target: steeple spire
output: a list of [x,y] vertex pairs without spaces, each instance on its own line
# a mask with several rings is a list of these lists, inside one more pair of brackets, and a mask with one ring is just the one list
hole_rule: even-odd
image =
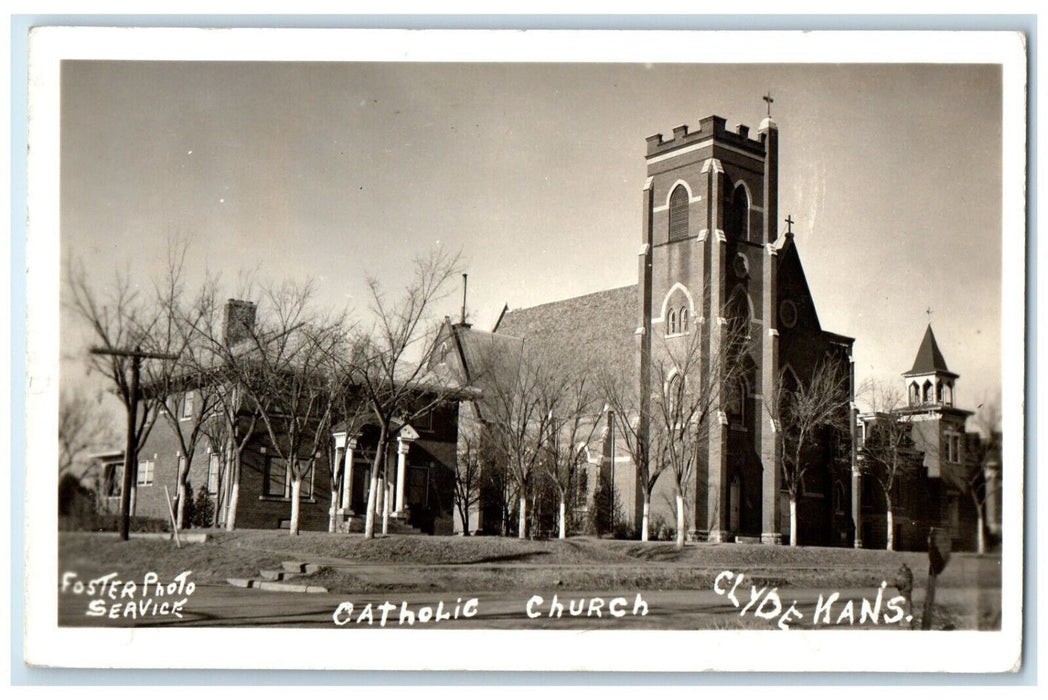
[[949,370],[929,322],[911,369],[903,374],[907,384],[908,402],[910,406],[922,406],[933,404],[952,406],[954,401],[954,382],[960,376]]
[[953,374],[948,368],[937,342],[930,323],[929,323],[922,341],[920,345],[912,367],[904,376],[943,373]]

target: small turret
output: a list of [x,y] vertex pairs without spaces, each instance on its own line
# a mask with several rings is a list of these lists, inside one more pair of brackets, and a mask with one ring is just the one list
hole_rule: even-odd
[[925,406],[954,406],[954,384],[959,375],[950,371],[938,345],[930,324],[929,323],[911,369],[903,374],[907,384],[908,405],[912,407]]

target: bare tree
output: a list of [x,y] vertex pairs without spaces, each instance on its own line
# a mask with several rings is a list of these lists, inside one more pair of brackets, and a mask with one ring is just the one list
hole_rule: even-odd
[[[127,423],[120,509],[122,539],[127,540],[130,516],[134,509],[138,452],[146,441],[158,417],[162,404],[161,397],[154,392],[143,392],[142,387],[150,383],[148,378],[154,361],[147,358],[167,355],[169,350],[158,342],[156,330],[166,316],[153,299],[140,295],[127,272],[117,272],[103,291],[91,286],[81,262],[69,261],[66,282],[69,309],[89,327],[95,344],[87,358],[88,368],[106,378],[110,389],[124,407]],[[147,377],[140,387],[139,374],[144,361]]]
[[[296,536],[299,531],[301,490],[304,478],[313,470],[319,457],[326,451],[340,376],[332,362],[337,347],[344,337],[342,321],[323,318],[312,310],[313,285],[286,282],[278,286],[268,286],[263,290],[265,306],[260,307],[260,318],[249,331],[253,349],[246,361],[238,364],[242,374],[238,383],[249,396],[249,410],[256,412],[278,460],[270,465],[270,477],[279,481],[283,477],[284,496],[290,498],[291,509],[289,531]],[[277,473],[281,465],[285,468],[282,476]]]
[[544,384],[540,412],[546,412],[548,430],[545,442],[542,463],[558,498],[558,537],[563,540],[567,535],[569,502],[573,503],[578,487],[579,472],[586,453],[586,449],[600,423],[601,412],[594,390],[594,384],[586,372],[579,371],[567,375],[554,371],[550,381]]
[[518,499],[518,538],[527,537],[529,495],[534,485],[533,478],[541,461],[552,418],[545,405],[549,390],[550,377],[547,367],[525,346],[516,373],[495,377],[488,384],[486,403],[489,408],[486,424]]
[[457,272],[458,255],[449,255],[439,249],[415,260],[413,277],[397,300],[389,299],[377,278],[368,279],[371,301],[372,328],[360,340],[357,361],[342,369],[350,376],[348,383],[359,388],[378,430],[377,445],[371,466],[364,538],[374,538],[379,478],[385,471],[385,463],[390,446],[402,428],[454,395],[459,387],[437,381],[427,372],[428,360],[435,340],[438,320],[434,308],[449,291],[449,284]]
[[475,507],[479,504],[481,496],[481,482],[488,463],[483,435],[477,432],[460,433],[456,467],[454,478],[454,503],[462,524],[462,536],[470,536],[470,517]]
[[886,534],[886,550],[894,550],[894,520],[895,494],[907,479],[917,475],[921,465],[920,456],[911,436],[913,426],[910,422],[900,420],[899,410],[903,405],[903,399],[899,391],[892,386],[887,386],[874,382],[868,382],[864,388],[873,411],[873,417],[868,426],[860,457],[860,468],[862,473],[878,485],[885,498]]
[[[351,439],[359,433],[370,413],[370,408],[359,387],[352,384],[353,373],[345,368],[356,366],[360,361],[360,348],[350,332],[346,330],[342,341],[332,346],[334,353],[330,360],[334,369],[333,386],[335,397],[333,422],[344,425],[347,438]],[[348,449],[341,463],[333,463],[330,473],[329,488],[330,497],[329,520],[329,533],[338,532],[338,508],[339,494],[343,492],[344,481],[349,478],[350,466],[348,462],[350,458]]]
[[60,394],[58,435],[59,453],[59,477],[72,473],[83,454],[94,446],[100,446],[116,439],[111,420],[101,402],[101,396],[91,398],[81,390],[63,388]]
[[166,276],[155,285],[157,304],[164,315],[155,332],[163,346],[178,358],[156,363],[148,389],[161,401],[160,414],[178,444],[179,452],[175,489],[175,527],[182,530],[187,504],[193,497],[188,484],[189,471],[198,446],[204,438],[219,408],[224,385],[216,370],[214,345],[197,330],[206,326],[205,318],[212,310],[209,284],[205,284],[199,298],[187,304],[188,295],[183,279],[183,269],[188,249],[187,241],[169,244]]
[[657,462],[657,471],[665,471],[673,480],[676,510],[676,545],[683,548],[687,528],[684,504],[686,494],[700,456],[701,439],[713,426],[712,421],[719,420],[727,393],[740,379],[745,369],[745,358],[750,346],[748,318],[734,317],[720,323],[717,338],[710,339],[708,351],[704,352],[704,326],[700,325],[687,335],[661,339],[661,349],[652,353],[651,372],[652,397],[650,402],[651,420],[649,439],[649,458]]
[[[251,401],[244,382],[252,376],[255,346],[252,328],[254,320],[234,317],[226,318],[227,306],[221,299],[219,278],[210,275],[202,286],[191,312],[185,319],[191,327],[192,341],[200,347],[198,353],[193,355],[195,370],[201,378],[211,377],[213,391],[212,409],[200,428],[209,441],[212,451],[221,455],[217,519],[228,530],[235,529],[238,509],[241,469],[243,451],[257,433],[259,413],[251,409]],[[252,275],[241,274],[236,293],[237,300],[256,297],[257,289]]]
[[[650,534],[650,515],[652,492],[667,463],[664,459],[650,459],[650,404],[640,401],[639,386],[634,372],[624,374],[608,367],[603,367],[598,375],[600,390],[608,404],[608,409],[614,416],[614,428],[622,439],[626,450],[637,471],[638,483],[642,493],[641,541],[648,542]],[[642,418],[642,411],[647,412],[647,419]]]
[[986,506],[988,501],[995,497],[1001,487],[1001,411],[999,397],[985,399],[977,408],[974,422],[979,434],[968,436],[964,458],[966,489],[976,511],[977,523],[977,552],[982,555],[986,550]]
[[807,381],[797,380],[785,369],[780,372],[771,401],[764,402],[780,438],[778,459],[781,465],[783,487],[789,495],[790,513],[790,546],[798,545],[797,503],[806,477],[817,466],[810,456],[821,435],[829,431],[847,431],[849,427],[849,375],[836,364],[829,361],[821,361],[814,369]]

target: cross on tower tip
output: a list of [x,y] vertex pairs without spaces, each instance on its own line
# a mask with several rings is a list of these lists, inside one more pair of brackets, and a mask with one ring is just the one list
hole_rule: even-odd
[[767,118],[771,116],[770,109],[771,111],[771,105],[774,101],[769,89],[769,91],[762,98],[767,104]]
[[787,232],[785,233],[792,235],[792,224],[795,223],[791,215],[787,214],[789,215],[785,219],[787,226]]

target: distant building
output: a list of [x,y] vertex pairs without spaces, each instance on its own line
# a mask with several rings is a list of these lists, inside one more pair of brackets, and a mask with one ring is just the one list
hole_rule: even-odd
[[[972,495],[973,488],[980,499],[987,494],[987,532],[1000,534],[999,452],[984,456],[979,449],[981,437],[966,430],[966,423],[972,412],[955,406],[957,374],[950,371],[929,323],[911,369],[904,374],[906,403],[888,414],[862,413],[857,415],[858,459],[863,460],[864,443],[885,420],[906,426],[907,449],[912,451],[916,467],[896,484],[893,495],[893,515],[894,543],[896,549],[921,550],[926,549],[929,529],[933,527],[949,529],[954,550],[974,550],[977,545],[978,511]],[[884,548],[887,540],[886,503],[883,490],[872,475],[863,476],[861,491],[861,543],[867,548]]]

